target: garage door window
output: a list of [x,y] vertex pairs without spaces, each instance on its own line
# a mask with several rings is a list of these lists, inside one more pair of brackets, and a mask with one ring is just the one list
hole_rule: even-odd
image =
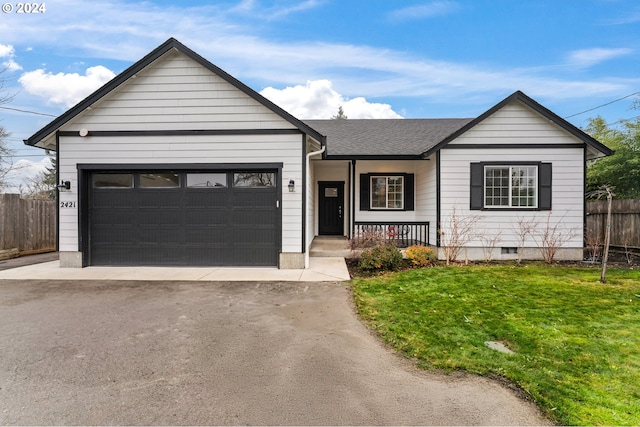
[[227,174],[223,173],[187,173],[187,187],[192,188],[227,188]]
[[269,187],[275,187],[275,173],[266,172],[262,173],[254,172],[241,172],[237,173],[234,173],[234,187],[260,188]]
[[180,187],[180,182],[179,175],[174,173],[145,173],[140,175],[140,188],[176,188]]
[[129,173],[97,173],[93,175],[93,181],[92,183],[94,188],[131,188],[133,185],[133,174]]

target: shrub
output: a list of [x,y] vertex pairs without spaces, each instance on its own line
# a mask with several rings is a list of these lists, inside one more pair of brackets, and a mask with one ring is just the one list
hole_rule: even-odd
[[363,251],[361,257],[359,264],[359,267],[364,270],[396,270],[402,261],[403,257],[399,249],[392,245],[386,245],[382,244]]
[[349,241],[350,249],[354,251],[360,249],[370,248],[384,243],[384,234],[379,230],[362,230]]
[[428,247],[421,245],[414,245],[407,248],[405,252],[406,257],[411,261],[412,265],[419,267],[426,267],[432,264],[437,260],[437,256],[434,250]]

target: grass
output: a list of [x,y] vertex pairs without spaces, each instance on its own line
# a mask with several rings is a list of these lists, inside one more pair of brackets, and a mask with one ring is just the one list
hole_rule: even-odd
[[[370,278],[355,278],[352,283],[356,305],[360,315],[391,345],[417,360],[421,368],[449,371],[462,370],[481,375],[505,377],[518,386],[536,402],[552,421],[566,425],[640,425],[640,271],[608,269],[606,285],[599,283],[599,271],[594,269],[541,266],[495,265],[421,269]],[[516,354],[499,353],[485,346],[484,341],[501,341]]]

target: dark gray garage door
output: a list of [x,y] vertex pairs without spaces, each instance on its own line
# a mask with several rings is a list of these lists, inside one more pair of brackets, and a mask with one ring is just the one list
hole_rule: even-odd
[[203,266],[277,266],[278,260],[280,228],[278,201],[277,172],[268,170],[255,171],[191,172],[94,172],[90,178],[89,211],[89,264],[94,265],[168,265]]

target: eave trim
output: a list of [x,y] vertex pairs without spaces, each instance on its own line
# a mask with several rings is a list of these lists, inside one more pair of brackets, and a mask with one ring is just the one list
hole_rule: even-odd
[[607,156],[612,155],[613,151],[583,131],[551,111],[520,91],[517,91],[512,94],[461,128],[444,139],[439,143],[427,151],[422,153],[422,157],[426,157],[446,146],[452,141],[468,131],[493,114],[507,105],[515,101],[519,101],[523,103],[546,118],[595,149]]
[[312,136],[323,144],[325,140],[324,136],[287,112],[226,72],[187,47],[174,38],[169,38],[168,40],[108,82],[83,100],[41,129],[23,142],[27,145],[33,146],[55,132],[82,112],[127,81],[138,73],[173,49],[177,50],[209,70],[284,119],[303,132]]

